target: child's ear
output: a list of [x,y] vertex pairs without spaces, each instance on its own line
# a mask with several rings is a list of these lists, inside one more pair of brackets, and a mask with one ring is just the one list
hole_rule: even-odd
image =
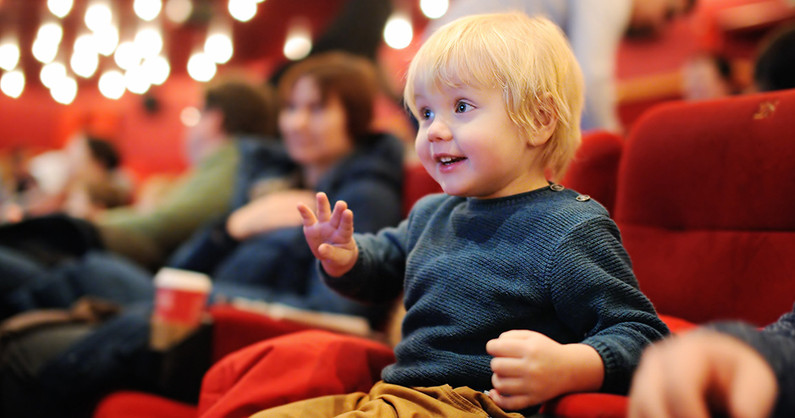
[[529,144],[532,146],[540,146],[546,143],[552,135],[557,127],[558,119],[557,113],[554,110],[554,106],[551,106],[551,99],[547,98],[547,102],[545,106],[540,106],[536,113],[536,127],[533,131],[528,139]]

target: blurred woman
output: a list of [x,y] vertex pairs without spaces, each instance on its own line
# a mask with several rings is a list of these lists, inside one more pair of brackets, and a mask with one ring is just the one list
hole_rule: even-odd
[[213,297],[254,299],[263,301],[284,303],[298,308],[333,312],[363,314],[376,323],[383,312],[356,304],[331,292],[319,280],[309,248],[301,240],[301,220],[296,209],[298,202],[313,204],[316,191],[323,191],[335,200],[346,200],[351,208],[363,211],[357,212],[356,227],[371,233],[384,226],[395,225],[401,218],[403,144],[392,135],[372,132],[374,102],[378,93],[375,69],[368,60],[339,52],[314,56],[290,68],[280,80],[278,91],[280,102],[278,122],[286,153],[285,159],[274,158],[273,144],[252,143],[244,154],[237,192],[233,200],[238,208],[228,216],[199,233],[176,253],[169,266],[203,272],[214,278]]

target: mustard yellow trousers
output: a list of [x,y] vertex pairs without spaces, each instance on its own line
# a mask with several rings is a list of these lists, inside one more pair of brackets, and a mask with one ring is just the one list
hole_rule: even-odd
[[504,412],[484,393],[465,387],[452,388],[448,385],[432,387],[416,387],[412,388],[385,383],[382,381],[375,384],[368,393],[360,392],[343,395],[330,395],[296,402],[258,412],[251,418],[280,417],[312,418],[317,417],[397,417],[401,418],[414,417],[501,418],[522,418],[521,414]]

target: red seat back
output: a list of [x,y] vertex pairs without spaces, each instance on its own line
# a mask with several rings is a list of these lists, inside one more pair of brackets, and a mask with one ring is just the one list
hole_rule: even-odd
[[605,131],[592,131],[583,135],[582,142],[569,168],[560,183],[570,189],[589,195],[608,209],[612,214],[615,200],[617,174],[623,143],[622,137],[617,134]]
[[760,325],[770,322],[791,308],[795,292],[795,90],[700,102],[676,102],[655,107],[641,118],[630,133],[625,144],[619,171],[615,215],[641,287],[661,313],[680,317],[695,322],[723,319],[744,319]]
[[438,193],[442,191],[441,187],[430,175],[419,162],[410,161],[405,164],[404,171],[403,212],[405,217],[408,214],[415,202],[427,194]]

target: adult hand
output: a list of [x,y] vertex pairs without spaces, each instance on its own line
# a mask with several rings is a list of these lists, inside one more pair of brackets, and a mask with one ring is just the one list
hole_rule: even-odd
[[647,348],[643,355],[631,387],[629,403],[629,417],[709,417],[712,412],[722,412],[734,417],[767,417],[772,411],[778,390],[774,372],[760,354],[747,344],[731,336],[712,331],[698,330],[673,337]]
[[256,199],[232,213],[227,222],[227,231],[231,236],[240,241],[257,234],[268,232],[275,229],[301,225],[301,218],[295,210],[296,205],[300,203],[313,206],[315,201],[315,195],[313,191],[293,189],[273,192]]

